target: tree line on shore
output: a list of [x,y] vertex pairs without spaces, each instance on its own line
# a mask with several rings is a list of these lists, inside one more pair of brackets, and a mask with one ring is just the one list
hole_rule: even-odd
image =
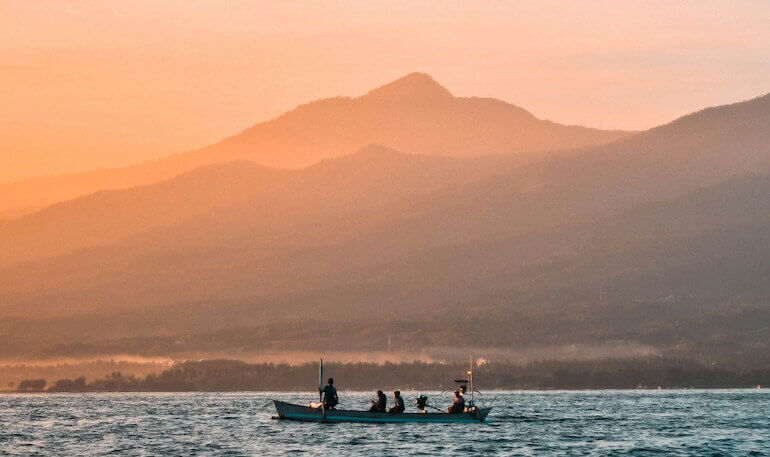
[[[485,363],[473,367],[478,388],[491,389],[624,389],[640,387],[651,388],[737,388],[770,385],[770,368],[739,370],[709,366],[687,360],[649,358],[621,360],[613,359],[582,361],[541,361],[520,365],[508,363]],[[318,366],[314,362],[297,365],[262,363],[247,363],[236,360],[206,360],[181,362],[160,373],[138,377],[132,374],[114,372],[102,378],[88,381],[82,376],[75,379],[58,379],[49,385],[45,379],[27,379],[19,383],[18,391],[77,392],[147,391],[299,391],[313,390],[318,381]],[[434,363],[416,361],[405,363],[329,363],[325,365],[325,374],[335,378],[339,388],[352,390],[393,389],[445,389],[455,386],[454,380],[466,376],[467,365]]]

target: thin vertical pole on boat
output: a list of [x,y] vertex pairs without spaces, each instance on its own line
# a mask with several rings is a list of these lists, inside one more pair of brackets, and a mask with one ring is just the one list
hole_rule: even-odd
[[472,356],[469,355],[469,372],[468,370],[469,378],[469,382],[470,394],[470,400],[472,404],[473,402],[474,393],[473,384],[473,363]]
[[321,357],[319,365],[319,402],[323,402],[323,360]]
[[325,420],[325,406],[323,402],[323,360],[321,357],[319,364],[319,401],[321,404],[321,408],[323,417]]

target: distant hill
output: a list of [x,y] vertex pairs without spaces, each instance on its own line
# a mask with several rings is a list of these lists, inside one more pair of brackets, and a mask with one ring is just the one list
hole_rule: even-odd
[[[30,215],[0,223],[0,266],[46,258],[88,247],[107,245],[144,232],[159,233],[168,228],[185,232],[177,240],[198,232],[203,237],[218,237],[233,230],[247,231],[255,229],[255,225],[267,227],[278,222],[279,215],[290,217],[283,224],[316,223],[311,214],[329,215],[339,210],[360,211],[396,200],[400,197],[427,194],[438,189],[471,182],[515,168],[517,160],[509,156],[491,156],[470,160],[401,153],[380,145],[368,145],[354,154],[322,162],[304,169],[271,169],[246,161],[227,162],[200,167],[163,182],[127,189],[102,191],[53,205]],[[287,234],[282,231],[275,236],[283,237]],[[296,230],[296,226],[284,230]]]
[[[454,158],[400,153],[384,147],[373,147],[302,169],[276,171],[240,162],[202,168],[160,184],[86,196],[0,226],[0,246],[10,254],[0,266],[0,345],[7,355],[31,352],[62,355],[135,351],[146,355],[216,353],[262,349],[344,348],[350,350],[374,350],[390,335],[401,348],[416,349],[434,346],[505,348],[565,346],[580,344],[651,347],[665,354],[734,363],[769,362],[765,335],[770,328],[768,242],[770,230],[770,96],[706,110],[619,141],[523,165],[511,156]],[[205,199],[197,212],[194,200]]]
[[316,101],[301,106],[273,120],[261,123],[211,146],[128,167],[30,179],[17,183],[0,185],[0,216],[10,217],[25,214],[55,202],[76,197],[99,190],[125,188],[162,181],[201,165],[238,160],[249,160],[270,167],[294,168],[303,167],[325,159],[351,154],[368,144],[379,144],[409,153],[466,157],[495,154],[513,154],[519,158],[519,163],[541,158],[551,151],[579,148],[609,142],[630,134],[623,131],[606,131],[576,126],[567,126],[536,118],[524,109],[495,99],[455,97],[426,74],[413,73],[358,97],[339,97]]
[[420,154],[466,157],[495,154],[517,154],[526,157],[534,152],[537,159],[545,152],[583,147],[609,142],[630,134],[622,131],[605,131],[577,126],[567,126],[539,119],[520,107],[491,98],[456,97],[426,74],[413,73],[355,98],[342,97],[318,101],[304,105],[272,121],[256,125],[233,137],[226,139],[208,153],[246,156],[259,163],[280,167],[300,167],[325,159],[351,153],[369,143],[381,144],[402,151]]

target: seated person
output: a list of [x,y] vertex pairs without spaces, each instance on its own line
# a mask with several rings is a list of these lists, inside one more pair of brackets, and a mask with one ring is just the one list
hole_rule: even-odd
[[425,410],[427,406],[428,399],[427,395],[421,394],[415,401],[415,406],[421,413],[425,413]]
[[467,386],[464,384],[460,386],[460,393],[465,403],[465,407],[468,408],[472,408],[474,407],[473,402],[469,399],[466,403],[465,400],[465,395],[467,391]]
[[389,409],[388,412],[393,413],[401,413],[405,411],[405,407],[403,399],[400,394],[400,391],[394,391],[394,406]]
[[328,384],[321,391],[323,394],[323,405],[324,409],[334,409],[338,403],[338,397],[336,388],[333,385],[334,381],[333,378],[328,378]]
[[456,390],[454,393],[455,396],[453,405],[448,408],[448,413],[460,413],[464,412],[465,407],[465,403],[464,399],[459,390]]
[[372,405],[369,411],[376,412],[386,412],[386,405],[387,399],[385,394],[379,389],[376,394],[377,396],[376,400],[372,400]]

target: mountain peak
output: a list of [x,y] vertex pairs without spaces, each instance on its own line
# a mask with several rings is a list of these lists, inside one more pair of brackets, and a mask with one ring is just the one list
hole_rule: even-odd
[[375,89],[366,94],[364,97],[369,98],[398,100],[403,99],[430,99],[435,100],[448,99],[452,99],[453,95],[444,87],[439,84],[429,75],[425,73],[414,72]]

